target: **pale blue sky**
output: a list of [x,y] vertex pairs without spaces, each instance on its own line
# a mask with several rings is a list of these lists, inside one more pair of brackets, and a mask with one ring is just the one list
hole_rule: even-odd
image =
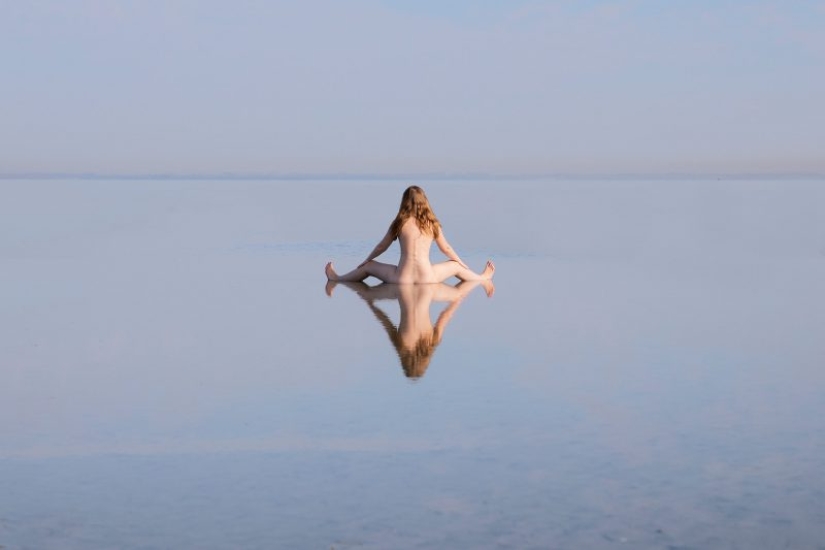
[[825,173],[825,1],[454,1],[380,0],[267,2],[170,1],[116,2],[97,0],[20,2],[0,0],[0,65],[4,79],[0,91],[0,174],[63,172],[119,174],[458,173],[532,174],[537,173]]

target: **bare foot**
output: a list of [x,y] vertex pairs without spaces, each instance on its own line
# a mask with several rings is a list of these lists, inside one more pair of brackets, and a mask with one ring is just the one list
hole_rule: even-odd
[[482,277],[487,280],[492,279],[493,275],[495,271],[495,266],[491,260],[488,260],[486,266],[484,270],[481,274]]
[[338,279],[338,275],[335,271],[333,267],[332,262],[328,262],[325,267],[325,272],[328,279],[328,280],[333,281],[337,281]]
[[495,289],[493,282],[489,279],[482,281],[481,283],[488,297],[488,298],[493,296]]
[[327,296],[331,297],[333,293],[333,291],[338,284],[336,281],[328,280],[325,286],[325,292]]

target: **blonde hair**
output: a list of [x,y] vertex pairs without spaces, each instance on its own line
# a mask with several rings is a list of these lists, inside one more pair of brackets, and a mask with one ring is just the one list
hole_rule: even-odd
[[441,229],[441,225],[432,210],[423,189],[417,186],[410,186],[404,191],[398,213],[391,225],[390,229],[393,239],[397,238],[404,223],[410,218],[414,218],[419,228],[422,232],[430,235],[434,238],[438,237]]

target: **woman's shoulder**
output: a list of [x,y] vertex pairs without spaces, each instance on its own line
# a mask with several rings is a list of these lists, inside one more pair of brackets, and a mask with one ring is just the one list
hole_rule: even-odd
[[408,218],[402,222],[398,228],[398,236],[402,235],[410,237],[415,236],[421,233],[419,226],[413,218]]

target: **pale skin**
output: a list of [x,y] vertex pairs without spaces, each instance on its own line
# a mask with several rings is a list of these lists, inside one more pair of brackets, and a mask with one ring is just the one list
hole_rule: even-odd
[[[408,218],[399,230],[398,238],[401,250],[399,265],[383,263],[373,260],[388,249],[394,239],[390,229],[364,261],[352,271],[340,275],[335,271],[331,262],[327,263],[325,270],[327,277],[330,281],[357,282],[372,276],[386,283],[401,284],[426,284],[443,282],[451,277],[455,277],[463,281],[482,281],[492,279],[495,269],[494,264],[489,260],[481,273],[474,272],[465,264],[454,250],[445,237],[442,230],[436,238],[421,230],[413,218]],[[434,264],[430,262],[430,249],[433,241],[449,260]]]

